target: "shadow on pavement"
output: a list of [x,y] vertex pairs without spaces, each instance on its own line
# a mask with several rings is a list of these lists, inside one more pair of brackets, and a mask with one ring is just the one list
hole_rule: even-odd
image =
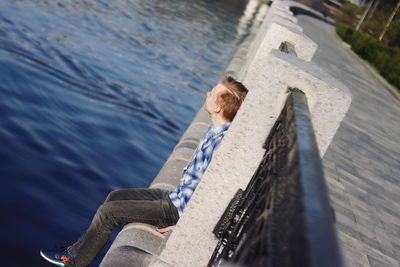
[[290,11],[292,11],[294,15],[294,16],[303,15],[315,18],[333,26],[335,26],[335,22],[330,17],[326,16],[323,15],[316,11],[311,10],[307,10],[307,9],[295,6],[291,6],[293,7],[290,7]]

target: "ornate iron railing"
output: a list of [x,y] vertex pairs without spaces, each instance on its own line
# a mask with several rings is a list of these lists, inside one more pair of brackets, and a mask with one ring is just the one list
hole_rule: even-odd
[[290,92],[284,108],[272,129],[264,145],[266,152],[259,166],[245,190],[239,190],[234,197],[214,230],[219,242],[210,261],[208,266],[251,266],[284,267],[292,266],[299,267],[309,266],[314,267],[338,267],[342,266],[334,229],[334,218],[331,206],[329,204],[322,168],[305,95],[299,89],[289,88]]

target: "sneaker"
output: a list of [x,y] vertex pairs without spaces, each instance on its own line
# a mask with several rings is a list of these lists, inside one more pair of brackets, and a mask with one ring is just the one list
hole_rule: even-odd
[[40,254],[43,258],[52,263],[59,266],[64,266],[72,257],[72,252],[71,254],[72,246],[68,246],[68,247],[60,249],[50,250],[52,249],[42,249],[40,250]]

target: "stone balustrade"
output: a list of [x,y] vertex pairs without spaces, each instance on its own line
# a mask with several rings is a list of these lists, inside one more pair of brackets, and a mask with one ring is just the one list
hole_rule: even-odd
[[[153,226],[141,224],[128,224],[119,234],[100,265],[104,267],[139,266],[206,266],[215,248],[217,241],[212,231],[232,197],[239,188],[245,188],[257,167],[265,151],[261,147],[285,103],[288,87],[296,87],[303,91],[307,98],[321,158],[326,151],[350,106],[351,94],[343,84],[329,75],[318,66],[311,62],[312,57],[317,48],[316,44],[302,32],[302,28],[296,24],[297,20],[289,9],[297,3],[289,1],[274,1],[259,29],[248,37],[239,48],[226,71],[244,84],[250,90],[229,130],[223,140],[219,149],[213,156],[213,160],[209,166],[186,209],[173,232],[165,237],[158,233]],[[182,170],[190,160],[197,145],[206,131],[210,122],[208,115],[201,109],[176,146],[150,187],[174,190],[182,175]],[[289,42],[294,46],[297,56],[288,55],[278,50],[282,42]]]

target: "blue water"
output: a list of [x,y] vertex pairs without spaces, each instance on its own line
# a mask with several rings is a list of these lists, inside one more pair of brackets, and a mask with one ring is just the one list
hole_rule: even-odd
[[39,257],[38,251],[42,247],[73,242],[89,224],[94,213],[109,191],[117,188],[134,187],[147,187],[157,173],[204,100],[206,91],[219,79],[243,36],[238,35],[237,27],[247,2],[237,0],[215,1],[171,1],[140,0],[122,1],[57,1],[51,0],[21,1],[1,0],[0,5],[0,163],[1,184],[0,193],[1,266],[50,266]]

